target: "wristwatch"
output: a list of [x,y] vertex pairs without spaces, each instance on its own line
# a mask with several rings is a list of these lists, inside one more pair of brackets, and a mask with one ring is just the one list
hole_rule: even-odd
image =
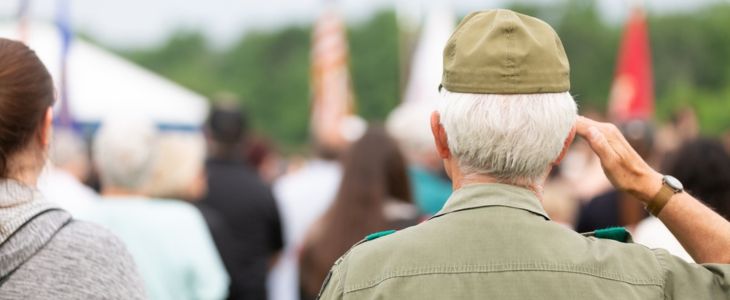
[[646,210],[652,215],[656,217],[671,198],[674,195],[680,193],[684,191],[684,187],[680,181],[674,177],[669,175],[664,175],[662,179],[662,185],[658,193],[654,196],[652,200],[648,202],[646,206]]

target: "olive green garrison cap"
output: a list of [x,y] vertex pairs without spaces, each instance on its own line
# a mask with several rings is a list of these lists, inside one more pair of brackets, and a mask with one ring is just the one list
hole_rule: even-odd
[[452,92],[488,94],[520,94],[565,92],[570,90],[569,71],[569,63],[561,42],[556,32],[544,21],[508,10],[498,9],[472,13],[464,18],[448,41],[444,50],[442,86]]

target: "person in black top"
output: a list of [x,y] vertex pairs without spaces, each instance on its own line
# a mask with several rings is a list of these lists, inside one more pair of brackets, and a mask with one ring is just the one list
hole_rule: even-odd
[[283,247],[282,231],[278,209],[271,190],[261,179],[256,171],[248,165],[242,157],[241,145],[245,135],[246,127],[245,117],[239,108],[234,105],[214,107],[207,123],[207,134],[209,145],[209,158],[206,164],[208,188],[207,194],[198,205],[207,221],[225,266],[231,278],[229,299],[266,299],[266,280],[268,271],[278,253]]

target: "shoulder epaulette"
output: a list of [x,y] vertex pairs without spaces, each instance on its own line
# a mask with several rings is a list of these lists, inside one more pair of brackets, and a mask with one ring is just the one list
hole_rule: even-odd
[[601,239],[609,239],[624,243],[632,243],[633,241],[630,233],[623,227],[608,227],[610,228],[599,229],[591,232],[581,233],[584,236],[589,237],[593,237]]
[[359,241],[352,246],[351,249],[363,243],[371,241],[397,232],[396,230],[383,230],[385,231],[381,231],[369,234]]
[[366,242],[367,241],[370,241],[385,236],[392,234],[396,232],[396,230],[386,230],[384,231],[376,232],[368,235],[364,238]]
[[396,232],[396,230],[386,230],[384,231],[376,232],[368,235],[358,242],[354,244],[351,248],[340,257],[336,260],[333,266],[328,273],[318,294],[316,299],[320,299],[321,296],[325,288],[329,282],[333,274],[334,269],[342,262],[352,249],[363,243],[370,241],[392,234]]
[[395,230],[383,230],[385,231],[381,231],[370,234],[366,236],[361,240],[356,243],[336,261],[334,265],[338,265],[351,250],[361,244],[370,241],[377,239],[381,237],[389,235],[394,233],[398,231]]

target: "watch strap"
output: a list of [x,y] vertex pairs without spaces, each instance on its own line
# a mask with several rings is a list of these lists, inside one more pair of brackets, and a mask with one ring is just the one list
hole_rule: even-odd
[[652,215],[656,217],[661,211],[671,198],[677,192],[665,183],[663,183],[658,193],[654,197],[646,206],[646,210]]

